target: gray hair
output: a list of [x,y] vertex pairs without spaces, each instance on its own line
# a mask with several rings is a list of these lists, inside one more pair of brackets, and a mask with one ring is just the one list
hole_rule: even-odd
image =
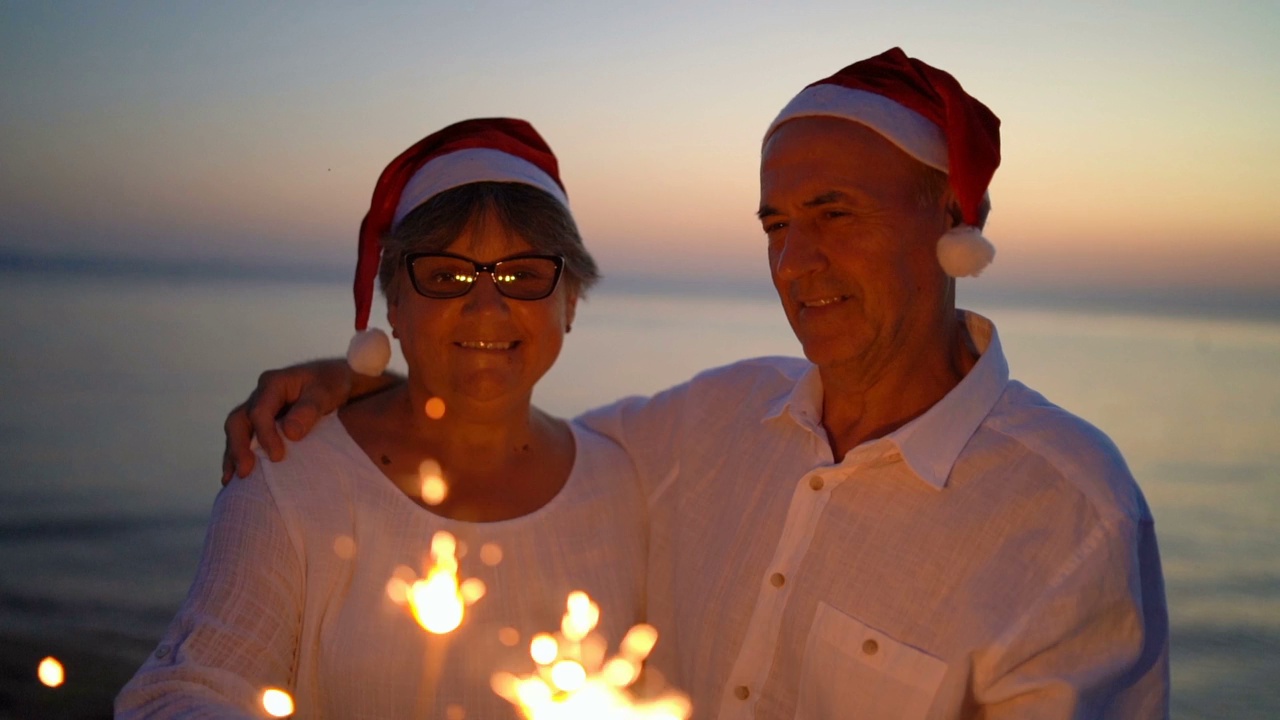
[[399,273],[407,254],[418,252],[442,252],[458,238],[472,222],[488,215],[533,246],[536,252],[562,256],[565,261],[563,278],[570,290],[582,295],[599,280],[599,273],[595,262],[585,247],[572,215],[564,205],[542,190],[522,183],[485,181],[467,184],[441,192],[414,209],[383,237],[379,279],[384,295],[389,297],[398,291]]
[[[916,161],[917,200],[922,208],[934,207],[942,198],[949,188],[949,180],[947,174],[937,169]],[[984,228],[991,206],[989,195],[985,195],[979,208],[978,229]],[[960,211],[957,205],[947,209],[956,225],[960,223]]]

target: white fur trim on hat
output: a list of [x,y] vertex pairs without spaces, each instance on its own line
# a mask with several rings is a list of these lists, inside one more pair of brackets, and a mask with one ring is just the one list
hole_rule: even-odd
[[370,328],[365,330],[357,332],[350,341],[347,353],[347,362],[354,372],[362,375],[375,377],[381,375],[389,363],[391,356],[391,348],[390,341],[385,332],[377,328]]
[[486,148],[470,148],[449,153],[433,159],[421,166],[405,185],[393,218],[393,225],[399,222],[417,207],[441,192],[470,183],[487,181],[523,183],[547,192],[568,209],[569,205],[567,195],[551,176],[532,163],[503,151]]
[[992,261],[995,255],[995,248],[991,242],[983,236],[980,229],[969,225],[960,225],[951,229],[940,238],[937,247],[937,254],[940,264],[948,276],[955,277],[978,276]]
[[766,140],[784,122],[802,117],[827,116],[845,119],[865,125],[880,134],[917,160],[936,169],[947,172],[949,167],[947,142],[941,129],[922,115],[882,95],[832,84],[821,84],[806,88],[794,97],[772,122],[765,136]]

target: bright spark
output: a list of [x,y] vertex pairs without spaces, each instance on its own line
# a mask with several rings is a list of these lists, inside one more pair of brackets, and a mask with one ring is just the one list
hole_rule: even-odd
[[685,720],[693,713],[688,698],[681,693],[668,691],[651,698],[637,699],[630,689],[640,675],[640,666],[657,642],[657,632],[650,625],[636,625],[624,638],[617,657],[608,658],[605,640],[594,631],[599,619],[599,608],[585,593],[575,592],[569,596],[560,634],[540,633],[530,641],[530,655],[537,665],[534,673],[523,676],[499,672],[491,677],[491,689],[519,709],[528,720],[584,720],[600,718],[623,720]]
[[56,658],[50,656],[45,658],[38,664],[37,675],[40,681],[45,685],[49,687],[54,688],[61,686],[65,680],[65,674],[63,666]]
[[433,459],[428,459],[419,464],[420,495],[424,503],[431,506],[439,505],[446,499],[448,492],[448,487],[443,475],[441,465]]
[[268,688],[262,693],[261,702],[264,709],[270,716],[281,718],[291,716],[294,712],[294,703],[292,698],[286,691],[275,688]]
[[341,559],[348,560],[354,557],[356,548],[355,543],[353,538],[347,535],[339,535],[334,539],[333,547],[335,554]]
[[446,407],[444,400],[438,397],[432,397],[426,401],[424,409],[428,418],[434,420],[439,420],[445,415]]

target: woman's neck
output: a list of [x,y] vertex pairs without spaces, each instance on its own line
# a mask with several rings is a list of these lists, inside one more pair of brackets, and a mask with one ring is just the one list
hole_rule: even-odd
[[[425,402],[403,387],[344,408],[343,421],[351,435],[371,459],[398,488],[432,512],[456,519],[483,521],[507,519],[532,512],[550,500],[564,484],[573,463],[573,438],[566,424],[541,412],[527,402],[499,408],[491,404],[479,407],[456,402],[437,418],[427,416]],[[422,500],[423,466],[428,461],[427,467],[438,467],[448,490],[444,500],[435,504]]]

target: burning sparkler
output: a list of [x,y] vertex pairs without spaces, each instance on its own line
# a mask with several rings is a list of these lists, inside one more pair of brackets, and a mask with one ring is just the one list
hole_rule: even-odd
[[387,582],[387,594],[395,602],[408,605],[414,617],[423,628],[434,634],[450,633],[461,624],[467,607],[482,598],[486,592],[485,584],[477,578],[458,579],[458,545],[453,535],[442,530],[433,535],[430,553],[431,563],[425,578],[415,580],[412,569],[402,568]]
[[605,640],[593,631],[599,622],[599,608],[584,592],[574,592],[569,595],[559,634],[538,634],[530,641],[530,655],[537,667],[534,673],[525,676],[503,673],[494,674],[491,681],[494,691],[517,707],[528,720],[580,720],[593,719],[640,720],[685,720],[691,713],[691,704],[683,694],[668,692],[650,699],[637,699],[629,689],[639,677],[642,664],[656,643],[658,631],[646,624],[635,625],[624,637],[617,656],[606,659]]

